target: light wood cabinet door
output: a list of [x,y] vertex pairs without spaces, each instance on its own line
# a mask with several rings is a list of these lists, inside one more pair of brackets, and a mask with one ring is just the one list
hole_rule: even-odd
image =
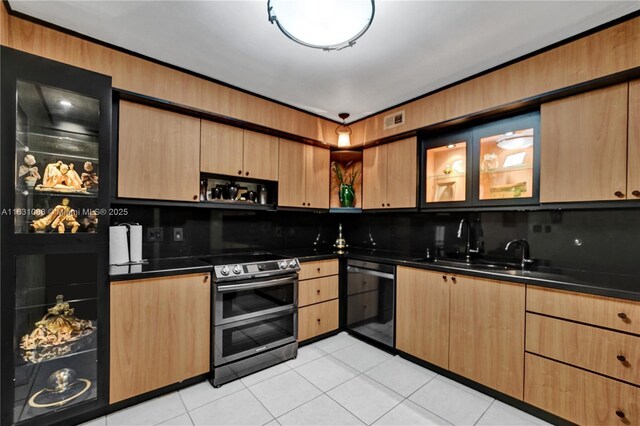
[[556,202],[615,200],[625,199],[627,184],[627,144],[628,84],[624,83],[543,104],[541,110],[541,148],[540,201],[544,203]]
[[579,425],[602,426],[615,425],[636,426],[640,425],[640,388],[626,384],[576,368],[527,353],[526,358],[526,384],[524,401],[528,403]]
[[279,170],[278,193],[278,205],[292,207],[304,207],[306,204],[305,184],[306,180],[305,175],[306,164],[305,148],[304,144],[282,139],[279,140]]
[[308,339],[337,329],[339,324],[339,303],[337,299],[330,301],[299,308],[298,313],[298,341],[303,341]]
[[450,335],[449,366],[451,371],[504,393],[519,399],[523,398],[523,387],[525,323],[525,286],[523,285],[464,276],[451,277],[450,294]]
[[243,137],[244,133],[243,129],[238,128],[204,120],[201,121],[201,143],[200,168],[202,172],[234,176],[238,176],[243,174]]
[[261,179],[273,181],[278,181],[278,138],[268,135],[244,130],[243,176],[255,179]]
[[200,150],[200,119],[168,111],[126,101],[120,101],[118,156],[118,197],[178,201],[199,201]]
[[208,273],[115,282],[110,283],[110,404],[209,372],[210,355],[210,281]]
[[362,201],[363,209],[378,209],[385,208],[387,204],[387,174],[388,166],[387,155],[389,144],[368,148],[363,150],[363,176],[362,174],[363,184]]
[[640,199],[640,80],[636,80],[629,83],[629,109],[628,152],[627,185],[627,199]]
[[298,305],[301,307],[334,299],[337,299],[339,295],[339,279],[338,275],[325,277],[302,281],[299,282],[299,288]]
[[417,140],[415,137],[388,144],[387,153],[387,165],[386,208],[415,208],[417,196]]
[[406,267],[397,267],[396,335],[396,348],[447,370],[449,366],[449,277],[442,273]]
[[339,274],[339,263],[338,259],[328,259],[324,260],[303,262],[300,264],[299,281],[310,279],[326,276],[335,275]]
[[330,150],[306,144],[305,148],[306,152],[306,162],[305,171],[306,175],[305,184],[305,198],[307,207],[325,209],[329,209],[330,187]]

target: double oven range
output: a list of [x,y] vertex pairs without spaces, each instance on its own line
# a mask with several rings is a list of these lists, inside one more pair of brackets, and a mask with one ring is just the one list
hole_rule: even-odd
[[297,259],[285,258],[266,253],[258,254],[209,256],[201,259],[214,265],[212,300],[212,382],[215,387],[297,356],[297,325],[298,279],[299,263]]

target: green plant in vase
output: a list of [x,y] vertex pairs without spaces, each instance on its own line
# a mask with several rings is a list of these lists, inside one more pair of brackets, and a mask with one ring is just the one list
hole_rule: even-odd
[[354,184],[361,171],[351,167],[352,162],[347,163],[343,169],[338,162],[334,161],[331,165],[332,170],[337,178],[338,186],[338,194],[341,207],[353,207],[355,203],[355,195]]

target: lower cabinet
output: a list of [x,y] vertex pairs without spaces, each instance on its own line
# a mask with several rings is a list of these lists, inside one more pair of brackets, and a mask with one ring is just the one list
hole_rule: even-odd
[[526,383],[524,401],[574,423],[582,425],[640,425],[640,388],[623,383],[567,365],[527,353],[526,358]]
[[298,341],[303,341],[337,329],[339,325],[339,301],[336,299],[331,301],[320,303],[299,308],[298,313]]
[[445,274],[437,272],[399,266],[397,270],[396,299],[396,347],[400,350],[446,369],[449,367],[449,277]]
[[449,367],[451,371],[518,399],[523,399],[524,375],[525,305],[525,285],[463,276],[451,277],[450,296],[450,346]]
[[339,259],[328,259],[326,260],[303,262],[299,273],[298,312],[298,341],[303,341],[336,330],[339,326]]
[[114,282],[110,283],[110,381],[109,402],[114,403],[209,372],[210,363],[210,273],[195,274]]

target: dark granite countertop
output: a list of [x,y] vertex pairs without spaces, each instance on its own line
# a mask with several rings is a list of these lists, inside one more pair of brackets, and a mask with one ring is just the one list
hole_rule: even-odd
[[[337,258],[349,258],[379,262],[478,277],[526,284],[640,301],[640,276],[609,273],[596,273],[588,271],[541,267],[535,267],[524,270],[518,268],[507,270],[490,270],[461,266],[443,266],[431,262],[417,260],[425,255],[358,248],[350,248],[343,253],[338,253],[332,248],[313,248],[309,249],[288,249],[271,251],[275,255],[298,258],[301,262]],[[212,266],[194,257],[183,258],[159,259],[151,260],[147,264],[121,267],[111,267],[111,281],[212,271]]]
[[203,272],[209,272],[213,269],[212,266],[193,257],[181,257],[179,258],[171,258],[151,259],[141,264],[117,266],[111,266],[109,271],[110,281],[117,281],[156,277],[176,275],[189,274]]

